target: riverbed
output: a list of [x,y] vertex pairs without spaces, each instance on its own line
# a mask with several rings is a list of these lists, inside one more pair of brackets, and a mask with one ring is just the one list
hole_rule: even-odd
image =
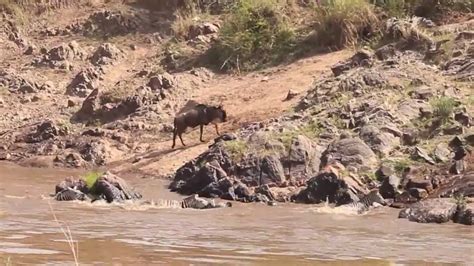
[[[322,212],[320,206],[293,204],[281,204],[271,207],[260,204],[236,204],[231,208],[205,210],[150,208],[142,208],[134,204],[118,205],[106,205],[75,202],[54,202],[49,196],[56,184],[67,176],[79,176],[81,172],[68,170],[25,168],[3,162],[0,166],[0,264],[39,264],[56,265],[73,264],[75,260],[61,228],[70,233],[74,244],[77,248],[76,260],[81,264],[130,265],[171,264],[186,265],[190,264],[269,265],[345,265],[349,263],[356,265],[419,264],[431,265],[458,264],[468,265],[474,261],[474,231],[472,227],[452,223],[442,224],[419,224],[396,218],[399,210],[383,207],[363,216]],[[165,189],[169,181],[137,178],[126,180],[143,194],[145,199],[154,200],[183,198]],[[53,213],[60,222],[55,221]]]

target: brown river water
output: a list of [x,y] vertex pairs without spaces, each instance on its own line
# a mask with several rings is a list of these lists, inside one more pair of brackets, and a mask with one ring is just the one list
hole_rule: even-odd
[[[411,265],[474,265],[474,231],[472,227],[454,224],[419,224],[397,219],[397,209],[382,208],[361,216],[333,213],[327,208],[308,205],[282,204],[272,207],[261,204],[234,204],[233,208],[205,210],[148,208],[139,207],[135,204],[117,205],[106,205],[74,202],[55,202],[49,199],[49,194],[54,191],[54,185],[67,176],[80,174],[69,170],[23,168],[9,164],[0,164],[0,265],[38,264],[43,265],[74,265],[74,258],[60,227],[53,217],[53,210],[58,219],[66,223],[78,248],[77,259],[80,265],[207,265],[211,264],[246,265]],[[180,199],[177,195],[166,190],[166,180],[134,179],[128,181],[148,199]]]

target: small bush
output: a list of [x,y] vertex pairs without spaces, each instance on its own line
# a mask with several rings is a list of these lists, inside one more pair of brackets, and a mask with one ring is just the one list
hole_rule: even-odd
[[98,178],[102,176],[103,174],[102,172],[98,172],[92,171],[93,172],[88,172],[84,177],[84,179],[87,185],[87,187],[91,189],[94,185]]
[[234,161],[238,161],[242,160],[245,156],[249,149],[248,145],[245,141],[241,140],[231,140],[233,141],[228,141],[224,142],[224,148],[230,153],[231,157]]
[[355,45],[361,40],[369,38],[379,28],[380,22],[375,13],[374,6],[365,0],[355,0],[351,1],[341,0],[327,0],[316,8],[316,21],[314,35],[312,39],[317,46],[326,47],[334,47],[339,49],[351,45]]
[[210,15],[205,12],[203,12],[199,9],[193,5],[191,5],[185,8],[178,9],[175,13],[176,18],[173,22],[171,26],[172,32],[173,30],[174,37],[180,40],[185,40],[188,35],[190,27],[200,21],[204,21],[203,20]]
[[442,122],[444,123],[448,122],[451,118],[453,113],[456,106],[456,102],[453,98],[449,97],[442,97],[432,101],[431,104],[433,108],[434,112],[434,115],[441,119]]
[[308,122],[310,123],[305,124],[294,130],[286,130],[282,132],[277,133],[276,137],[279,141],[283,143],[284,147],[288,150],[289,150],[291,146],[293,141],[298,135],[302,135],[310,139],[314,139],[318,138],[321,132],[321,128],[320,127],[317,123],[313,122]]
[[389,160],[385,160],[384,163],[391,165],[397,174],[400,175],[411,165],[413,165],[413,161],[412,163],[409,159],[403,158],[398,158],[400,159]]
[[294,43],[294,32],[290,27],[288,21],[283,12],[284,5],[277,0],[262,0],[258,1],[246,0],[241,0],[236,3],[225,20],[222,27],[219,40],[213,46],[209,52],[210,61],[222,69],[247,70],[256,69],[266,64],[281,60],[291,49]]

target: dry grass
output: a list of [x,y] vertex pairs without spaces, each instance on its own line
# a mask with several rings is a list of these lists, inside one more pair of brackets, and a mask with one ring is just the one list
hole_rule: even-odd
[[373,5],[364,0],[354,0],[350,1],[342,0],[328,0],[316,8],[316,20],[314,28],[314,33],[311,38],[313,43],[321,47],[334,47],[338,49],[348,46],[356,45],[359,41],[370,37],[372,33],[377,31],[380,25],[380,21],[375,13]]
[[244,71],[257,69],[265,65],[273,63],[287,56],[294,43],[294,32],[289,23],[289,18],[285,15],[286,2],[278,0],[261,0],[257,1],[243,0],[238,2],[231,10],[224,21],[220,34],[219,40],[210,51],[209,56],[212,62],[221,69]]
[[51,204],[51,202],[48,202],[50,209],[51,212],[53,216],[54,221],[56,222],[64,236],[69,246],[74,259],[75,265],[79,266],[78,258],[79,260],[79,255],[78,242],[74,240],[73,239],[72,234],[69,227],[66,223],[59,220],[58,220],[56,215]]
[[203,22],[211,16],[208,12],[204,12],[200,9],[199,9],[194,6],[190,6],[189,8],[178,9],[175,13],[175,19],[171,27],[175,38],[182,40],[186,39],[188,35],[189,30],[192,25],[196,25],[199,22]]

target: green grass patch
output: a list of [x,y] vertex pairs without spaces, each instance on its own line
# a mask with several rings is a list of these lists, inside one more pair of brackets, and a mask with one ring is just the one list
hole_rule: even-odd
[[102,176],[103,174],[103,172],[100,172],[93,171],[86,173],[83,177],[89,189],[91,189],[94,185],[98,178]]
[[233,141],[228,141],[224,142],[224,148],[229,152],[232,159],[232,160],[237,161],[241,161],[249,151],[249,147],[247,142],[243,140],[231,140]]
[[313,140],[317,138],[318,138],[322,131],[321,127],[315,122],[311,121],[306,124],[303,125],[294,130],[284,130],[286,131],[276,133],[275,138],[282,142],[286,150],[289,150],[293,141],[298,135],[302,135],[308,138]]
[[443,97],[438,98],[431,101],[430,103],[433,108],[434,114],[437,117],[443,122],[443,124],[447,123],[452,117],[455,108],[457,104],[455,99],[448,97],[443,96]]
[[236,2],[225,19],[221,29],[219,39],[208,52],[208,56],[211,63],[217,67],[224,70],[245,71],[257,69],[269,64],[277,62],[285,58],[291,50],[294,45],[295,39],[295,34],[290,25],[288,17],[284,14],[285,1],[279,0],[242,0]]
[[413,165],[413,162],[410,160],[406,158],[399,158],[395,159],[388,159],[383,161],[383,163],[392,166],[396,174],[397,173],[400,177],[404,171],[412,165]]

